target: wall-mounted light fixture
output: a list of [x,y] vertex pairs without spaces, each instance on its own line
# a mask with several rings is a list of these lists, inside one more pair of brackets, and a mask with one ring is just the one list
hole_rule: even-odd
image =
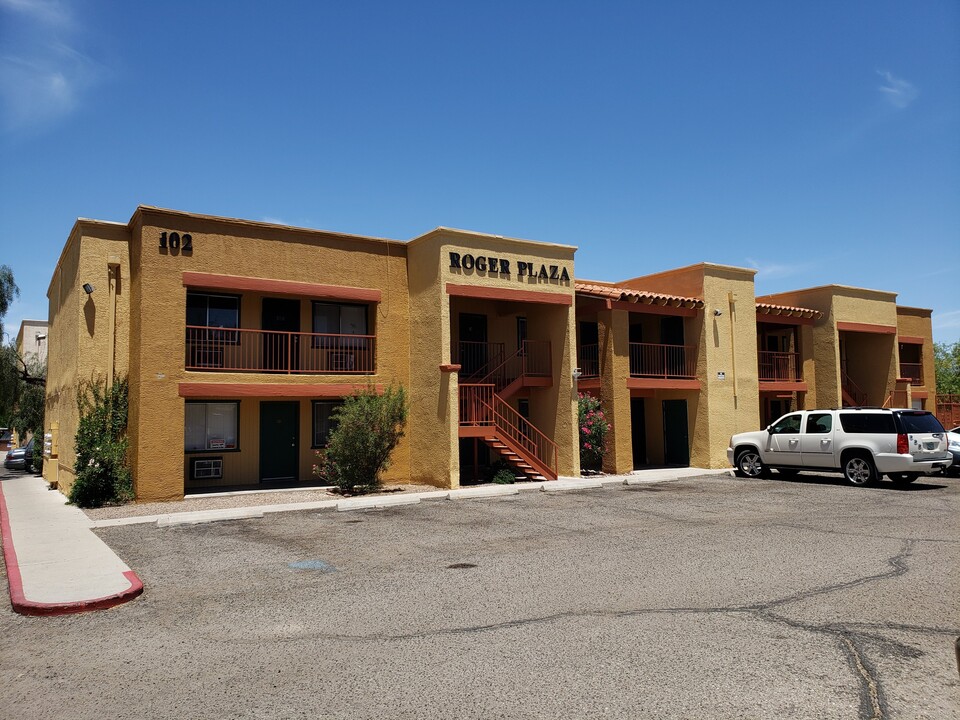
[[716,316],[718,317],[722,315],[722,310],[718,309],[715,309],[713,312],[714,316]]
[[582,373],[580,368],[575,368],[572,372],[572,376],[574,380],[578,380],[581,376],[582,378]]
[[37,342],[48,339],[46,334],[38,333],[37,333],[36,334],[35,338]]
[[82,287],[83,287],[84,292],[88,295],[90,295],[94,292],[95,288],[92,284],[88,283],[84,283]]

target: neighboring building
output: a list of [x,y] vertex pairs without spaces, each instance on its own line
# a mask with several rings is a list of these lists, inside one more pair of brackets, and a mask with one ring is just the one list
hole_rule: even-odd
[[48,343],[47,343],[49,323],[45,320],[22,320],[16,342],[17,351],[28,367],[35,364],[42,367],[46,364]]
[[[310,484],[316,450],[323,449],[336,405],[355,389],[401,383],[410,393],[410,417],[386,479],[451,487],[480,479],[480,468],[501,457],[529,478],[579,474],[576,391],[598,394],[613,425],[604,467],[621,473],[650,463],[723,467],[729,435],[758,427],[762,416],[830,396],[830,373],[839,367],[827,347],[838,323],[885,323],[930,347],[929,311],[886,310],[893,294],[837,288],[792,300],[754,297],[753,270],[706,263],[615,283],[574,281],[574,248],[439,227],[408,242],[293,228],[140,206],[127,224],[78,219],[60,257],[49,289],[50,331],[46,418],[54,449],[43,475],[66,492],[73,481],[73,434],[77,425],[76,388],[83,380],[127,375],[130,387],[130,460],[138,500],[164,500],[203,488]],[[897,343],[872,356],[845,342],[844,356],[879,399],[889,382],[871,384],[874,375],[897,379]],[[845,304],[846,293],[865,294],[878,308]]]

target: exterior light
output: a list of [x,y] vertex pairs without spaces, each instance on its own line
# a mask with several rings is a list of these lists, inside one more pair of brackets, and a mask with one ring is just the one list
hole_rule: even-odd
[[92,284],[88,283],[84,283],[82,287],[83,287],[84,292],[88,295],[90,295],[94,292],[95,288]]
[[718,317],[722,315],[722,310],[718,309],[715,309],[713,312],[714,316],[716,316]]

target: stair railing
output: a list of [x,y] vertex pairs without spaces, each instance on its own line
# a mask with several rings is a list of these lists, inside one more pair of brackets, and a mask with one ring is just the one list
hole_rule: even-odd
[[483,377],[478,380],[478,384],[493,384],[498,393],[515,380],[521,376],[536,377],[552,377],[552,360],[551,345],[549,341],[536,341],[524,340],[517,351],[506,358]]

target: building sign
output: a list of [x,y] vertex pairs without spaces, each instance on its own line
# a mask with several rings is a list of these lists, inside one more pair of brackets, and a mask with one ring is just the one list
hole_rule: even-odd
[[[449,253],[450,270],[469,273],[484,274],[488,277],[511,278],[513,268],[511,260],[503,258],[455,252]],[[524,261],[516,261],[516,278],[548,282],[553,281],[569,283],[571,278],[568,270],[565,266],[543,263],[528,259]]]

